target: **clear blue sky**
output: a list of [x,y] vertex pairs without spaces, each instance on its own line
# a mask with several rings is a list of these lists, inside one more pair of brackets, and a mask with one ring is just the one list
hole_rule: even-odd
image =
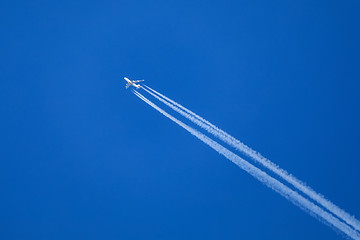
[[302,180],[350,213],[360,218],[360,159],[359,155],[360,135],[360,63],[359,2],[353,1],[88,1],[6,1],[0,6],[0,114],[0,239],[247,239],[340,239],[340,235],[293,205],[145,104],[125,88],[124,76],[136,79],[145,79],[148,85],[188,107],[241,140]]

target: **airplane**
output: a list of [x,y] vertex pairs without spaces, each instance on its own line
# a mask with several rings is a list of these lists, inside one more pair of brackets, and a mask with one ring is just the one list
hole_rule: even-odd
[[133,85],[132,86],[136,87],[136,89],[139,89],[141,87],[138,83],[137,85],[136,83],[144,81],[145,80],[134,80],[132,81],[125,77],[124,78],[127,82],[126,86],[126,90],[129,86]]

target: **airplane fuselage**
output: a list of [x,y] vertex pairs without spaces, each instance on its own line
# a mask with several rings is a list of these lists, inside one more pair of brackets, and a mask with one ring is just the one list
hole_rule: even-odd
[[[137,84],[125,77],[124,78],[127,82],[126,88],[128,88],[130,85],[136,87],[134,88],[139,89],[141,86],[138,84]],[[141,81],[143,81],[142,79]]]

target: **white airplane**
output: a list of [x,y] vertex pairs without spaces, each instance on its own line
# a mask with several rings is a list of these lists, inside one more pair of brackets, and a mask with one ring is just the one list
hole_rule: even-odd
[[127,82],[126,86],[126,90],[129,86],[133,86],[137,88],[135,89],[139,89],[141,87],[138,83],[137,85],[136,83],[144,81],[145,80],[134,80],[132,81],[125,77],[124,78]]

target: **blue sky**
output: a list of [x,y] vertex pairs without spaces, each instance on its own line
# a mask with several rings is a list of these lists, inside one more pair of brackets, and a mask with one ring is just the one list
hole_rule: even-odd
[[1,48],[0,67],[1,104],[0,133],[0,239],[270,239],[340,239],[340,235],[302,211],[149,107],[125,88],[123,77],[146,80],[146,84],[179,102],[228,132],[302,180],[348,212],[360,218],[360,184],[358,147],[360,143],[360,89],[359,4],[355,1],[271,1],[3,1],[0,10]]

